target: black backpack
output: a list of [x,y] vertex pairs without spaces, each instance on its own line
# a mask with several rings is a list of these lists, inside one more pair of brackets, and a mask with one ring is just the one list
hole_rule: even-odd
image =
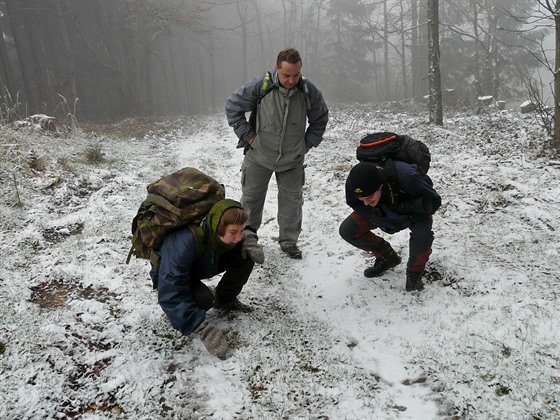
[[427,146],[422,142],[405,135],[400,135],[390,132],[377,132],[369,134],[362,138],[356,152],[357,159],[361,161],[366,161],[375,162],[383,165],[387,158],[403,161],[407,163],[419,165],[425,174],[429,171],[431,159],[431,155]]
[[422,176],[429,185],[433,187],[433,182],[427,174],[430,167],[431,157],[430,151],[426,144],[409,136],[396,134],[391,132],[375,132],[367,135],[361,139],[356,151],[356,156],[359,161],[367,161],[377,163],[384,168],[387,177],[390,183],[395,187],[395,191],[402,191],[394,165],[393,160],[397,160],[412,164],[416,164],[421,168]]

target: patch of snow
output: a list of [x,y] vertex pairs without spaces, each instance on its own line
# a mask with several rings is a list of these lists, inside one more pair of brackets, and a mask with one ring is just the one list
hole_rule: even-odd
[[[472,115],[458,113],[447,116],[444,128],[428,125],[424,116],[358,106],[333,108],[324,142],[307,155],[301,262],[288,259],[277,247],[277,184],[271,180],[259,236],[267,254],[265,264],[257,266],[239,298],[256,309],[250,314],[227,315],[211,310],[207,315],[227,333],[231,348],[224,362],[208,354],[198,338],[184,337],[172,329],[159,306],[148,276],[149,264],[141,259],[124,264],[130,247],[130,224],[150,182],[181,167],[193,166],[224,182],[228,197],[239,199],[242,152],[234,147],[238,142],[222,114],[169,122],[169,127],[132,140],[104,140],[103,148],[110,161],[93,166],[84,164],[83,155],[90,138],[50,139],[33,132],[21,141],[23,154],[30,147],[53,160],[44,173],[30,176],[20,171],[19,191],[24,207],[15,207],[14,184],[5,180],[0,185],[3,215],[10,216],[1,224],[0,315],[0,416],[7,419],[34,418],[205,418],[210,419],[323,418],[437,419],[442,418],[556,418],[560,409],[559,329],[560,237],[560,169],[539,155],[546,136],[532,120],[510,111]],[[435,242],[422,293],[404,292],[405,263],[378,279],[367,279],[362,274],[373,258],[342,241],[337,228],[350,211],[344,200],[344,183],[362,134],[375,131],[394,131],[425,141],[432,153],[431,176],[445,203],[434,217]],[[406,260],[409,251],[407,231],[384,236]],[[56,164],[62,157],[70,163],[71,169]]]

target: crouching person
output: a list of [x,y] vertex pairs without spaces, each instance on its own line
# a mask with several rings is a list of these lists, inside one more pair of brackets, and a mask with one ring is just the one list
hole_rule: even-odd
[[[245,225],[249,215],[236,200],[224,199],[214,204],[199,228],[184,227],[173,231],[166,237],[159,251],[161,259],[159,269],[151,273],[152,279],[157,286],[158,301],[173,327],[185,335],[197,334],[209,352],[222,359],[225,358],[228,346],[224,333],[205,318],[207,311],[212,308],[249,312],[253,309],[238,300],[238,296],[247,282],[255,263],[261,263],[265,260],[262,246],[257,243],[257,235]],[[201,281],[210,278],[220,273],[224,273],[214,292]]]
[[373,233],[372,230],[379,229],[390,234],[406,229],[410,229],[409,254],[406,273],[406,291],[423,290],[422,275],[429,258],[434,237],[432,229],[432,215],[441,205],[441,198],[432,186],[431,180],[423,174],[418,166],[400,161],[388,161],[384,168],[373,162],[361,162],[353,167],[349,173],[346,183],[346,202],[354,210],[342,223],[339,229],[340,236],[355,247],[371,253],[375,256],[375,264],[364,271],[365,277],[377,277],[401,263],[401,258],[383,238]]

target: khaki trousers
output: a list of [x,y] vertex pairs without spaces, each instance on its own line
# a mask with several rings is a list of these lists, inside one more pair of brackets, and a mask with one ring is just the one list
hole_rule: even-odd
[[300,235],[302,226],[303,188],[305,180],[303,159],[295,168],[280,172],[275,172],[245,158],[241,168],[241,181],[242,191],[241,204],[249,213],[249,218],[247,224],[258,230],[262,222],[263,210],[270,179],[274,172],[278,189],[278,206],[277,219],[279,227],[279,239],[280,245],[296,244]]

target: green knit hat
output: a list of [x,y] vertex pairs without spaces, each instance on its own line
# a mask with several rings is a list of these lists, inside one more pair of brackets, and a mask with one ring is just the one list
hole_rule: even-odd
[[224,244],[219,238],[217,234],[217,230],[222,216],[227,209],[236,207],[243,209],[242,205],[238,202],[234,200],[230,199],[222,199],[214,204],[208,213],[206,217],[207,225],[209,229],[210,233],[210,242],[214,250],[224,250],[233,248],[233,245]]

